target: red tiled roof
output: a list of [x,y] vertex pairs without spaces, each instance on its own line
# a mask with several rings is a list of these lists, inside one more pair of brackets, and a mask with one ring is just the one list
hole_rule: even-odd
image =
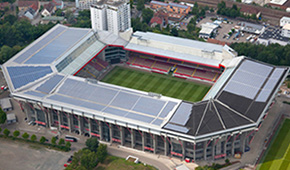
[[162,19],[159,17],[156,16],[152,18],[151,17],[150,24],[157,23],[158,24],[162,24]]
[[228,42],[221,41],[214,39],[208,38],[207,42],[215,44],[223,45],[224,47],[225,44],[229,45],[232,43],[226,43]]
[[8,6],[10,5],[9,2],[4,2],[0,3],[0,8],[10,7]]
[[248,7],[242,6],[240,10],[240,12],[244,13],[257,14],[259,13],[259,10],[253,7]]
[[31,7],[31,8],[36,11],[38,10],[38,5],[34,4],[33,4],[29,6]]
[[62,5],[61,0],[53,0],[52,3],[53,3],[57,6],[58,6]]
[[18,7],[30,7],[34,9],[35,10],[37,10],[39,5],[39,1],[25,1],[22,0],[18,1]]
[[50,4],[46,4],[42,7],[45,9],[49,12],[53,12],[52,11],[54,7],[54,4],[52,3],[48,3]]

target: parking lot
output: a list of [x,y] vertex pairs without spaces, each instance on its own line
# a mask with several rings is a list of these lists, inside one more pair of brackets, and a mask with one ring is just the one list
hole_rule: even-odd
[[6,169],[21,170],[25,169],[42,170],[56,170],[63,169],[64,166],[63,166],[69,157],[71,153],[66,152],[62,152],[53,150],[49,150],[41,147],[38,148],[28,144],[22,144],[24,143],[9,140],[1,139],[0,137],[0,163],[1,167],[0,169]]
[[[237,26],[240,21],[235,20],[231,20],[227,19],[227,23],[221,23],[220,28],[218,28],[218,32],[215,38],[216,39],[220,41],[231,43],[233,43],[238,42],[236,43],[244,42],[248,42],[246,39],[252,34],[247,33],[243,33],[243,36],[241,36],[242,34],[237,38],[235,38],[235,36],[236,32],[232,34],[233,35],[229,38],[226,37],[225,35],[226,35],[236,26]],[[212,18],[216,18],[216,16],[211,15],[207,15],[207,17],[201,20],[197,25],[197,27],[201,27],[201,24],[209,22],[211,23],[214,22],[210,19]]]

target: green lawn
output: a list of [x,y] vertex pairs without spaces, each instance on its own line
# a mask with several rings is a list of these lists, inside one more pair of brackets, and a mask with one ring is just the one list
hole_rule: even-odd
[[125,159],[113,156],[109,156],[105,159],[104,163],[98,165],[95,169],[96,170],[155,170],[157,169],[153,167],[148,165],[144,166],[144,165],[140,163],[136,164],[132,162],[126,161]]
[[262,161],[262,163],[258,165],[257,170],[290,170],[290,119],[286,119],[283,124],[274,140],[271,145],[268,149],[266,153],[266,155]]
[[152,73],[121,67],[115,67],[111,72],[101,80],[108,83],[122,86],[144,91],[157,93],[162,95],[180,99],[193,102],[199,101],[203,98],[210,88],[210,86],[193,82],[191,81],[187,81],[183,79],[173,77],[169,75],[163,75],[156,73]]

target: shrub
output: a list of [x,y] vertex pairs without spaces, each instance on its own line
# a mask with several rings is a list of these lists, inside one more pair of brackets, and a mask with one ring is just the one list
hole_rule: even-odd
[[33,142],[37,140],[37,138],[35,134],[34,133],[31,137],[31,141]]
[[70,149],[71,145],[71,144],[68,140],[65,145],[66,148]]
[[16,129],[13,133],[13,135],[15,138],[19,136],[20,134],[21,133],[17,130]]
[[29,138],[29,134],[25,132],[22,136],[23,138],[27,140]]
[[40,143],[44,144],[43,143],[47,140],[46,139],[43,135],[40,139]]
[[61,138],[58,143],[58,145],[64,145],[65,144],[65,140]]
[[58,140],[54,137],[52,137],[51,142],[51,143],[55,145],[56,144],[56,140]]
[[228,160],[227,158],[225,161],[226,164],[229,164],[230,162],[229,158]]
[[10,132],[6,127],[3,132],[3,133],[7,138],[9,136]]

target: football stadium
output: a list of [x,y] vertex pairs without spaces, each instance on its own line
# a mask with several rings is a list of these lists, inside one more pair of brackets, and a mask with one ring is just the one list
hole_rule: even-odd
[[34,121],[38,125],[87,136],[96,137],[100,140],[148,152],[187,159],[193,161],[222,159],[242,153],[248,150],[251,142],[268,112],[279,88],[288,74],[289,68],[270,65],[242,56],[238,56],[235,51],[226,45],[224,46],[147,32],[137,32],[127,35],[116,35],[106,31],[94,31],[90,29],[68,27],[58,24],[13,57],[2,66],[3,72],[12,96],[19,104],[29,121]]

